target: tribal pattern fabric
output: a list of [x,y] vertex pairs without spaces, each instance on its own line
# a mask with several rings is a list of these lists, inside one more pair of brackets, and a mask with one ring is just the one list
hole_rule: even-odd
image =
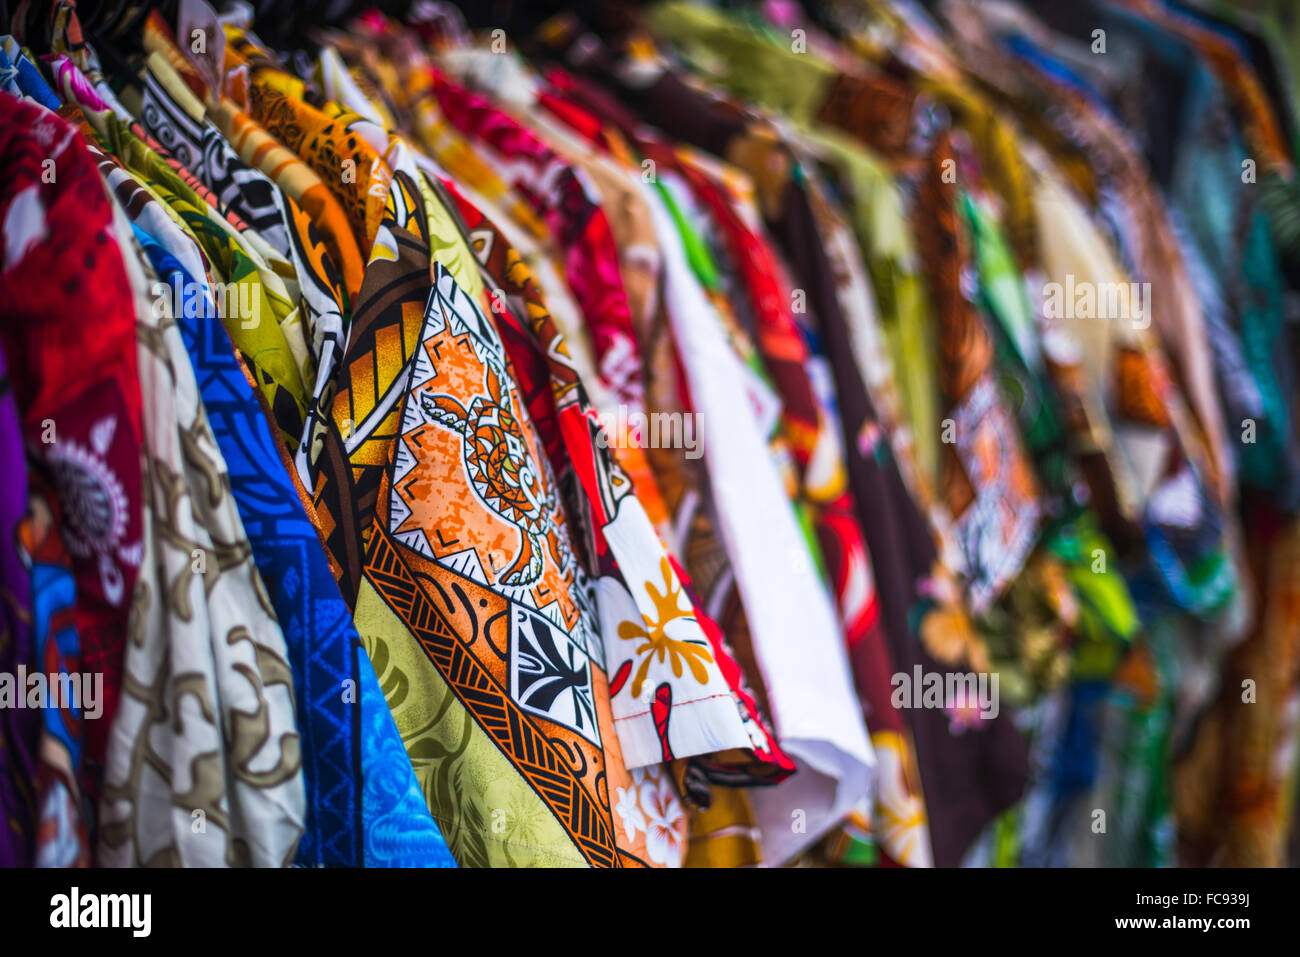
[[[605,658],[618,733],[631,767],[739,747],[759,763],[778,763],[780,750],[773,736],[762,727],[754,704],[727,674],[729,657],[716,625],[697,608],[687,612],[680,603],[694,604],[678,569],[658,541],[628,479],[609,451],[610,436],[605,433],[569,360],[567,348],[525,264],[494,225],[448,184],[483,268],[506,300],[496,311],[498,328],[561,487],[586,496],[566,503],[578,538],[593,548],[603,635],[617,635],[619,642],[605,641]],[[689,630],[692,620],[700,626],[707,644]],[[745,727],[742,737],[732,712],[738,710]],[[727,687],[735,703],[724,701]],[[660,568],[651,567],[656,554]],[[644,593],[638,577],[646,578]]]
[[[408,622],[414,645],[425,657],[406,666],[435,670],[420,682],[445,682],[488,741],[509,761],[520,784],[528,782],[544,804],[527,813],[547,815],[536,845],[498,851],[599,866],[649,864],[644,847],[621,847],[610,812],[610,786],[627,774],[614,730],[604,670],[596,592],[575,554],[554,478],[513,380],[500,336],[440,263],[436,265],[436,280],[402,412],[401,429],[389,474],[385,477],[367,557],[367,587],[358,606],[358,619],[366,623],[365,598],[373,596]],[[434,807],[461,863],[490,861],[494,832],[466,833],[472,820],[443,820],[451,808]]]
[[233,209],[240,218],[282,255],[288,255],[288,238],[275,197],[276,189],[264,173],[245,164],[213,123],[204,119],[203,106],[183,85],[181,79],[160,54],[152,54],[146,69],[140,113],[141,124],[177,161],[197,175],[219,200],[221,213]]

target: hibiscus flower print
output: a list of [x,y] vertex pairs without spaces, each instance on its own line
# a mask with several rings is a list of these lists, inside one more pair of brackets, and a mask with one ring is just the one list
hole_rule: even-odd
[[657,769],[649,773],[643,767],[631,771],[638,785],[640,807],[645,813],[646,848],[650,859],[655,863],[670,867],[681,867],[684,847],[684,812],[670,779]]

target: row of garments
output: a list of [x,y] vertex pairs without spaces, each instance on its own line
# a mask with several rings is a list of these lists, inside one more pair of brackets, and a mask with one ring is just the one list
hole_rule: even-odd
[[0,44],[0,469],[0,863],[19,866],[1058,866],[1281,865],[1291,860],[1300,708],[1300,436],[1296,387],[1300,235],[1296,85],[1288,69],[1300,32],[1289,4],[1140,0],[1037,4],[992,0],[612,4],[502,25],[446,3],[418,2],[398,17],[375,10],[289,35],[248,4],[188,1],[117,22],[60,0],[19,4]]

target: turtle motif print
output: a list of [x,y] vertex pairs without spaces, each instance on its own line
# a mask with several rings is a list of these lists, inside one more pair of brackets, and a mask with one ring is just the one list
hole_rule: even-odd
[[519,529],[520,543],[512,561],[498,579],[505,585],[530,585],[542,576],[544,540],[559,567],[568,565],[567,549],[551,518],[557,504],[553,484],[544,482],[539,463],[533,459],[519,422],[514,413],[509,392],[502,387],[502,377],[490,362],[484,365],[485,395],[474,396],[468,410],[454,397],[444,394],[422,393],[420,404],[428,418],[462,435],[464,460],[473,489],[486,506]]

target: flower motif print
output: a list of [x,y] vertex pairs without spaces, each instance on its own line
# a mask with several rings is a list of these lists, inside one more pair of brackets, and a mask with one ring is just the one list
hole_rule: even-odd
[[638,831],[647,831],[646,819],[637,803],[638,797],[637,787],[628,788],[617,788],[618,802],[615,807],[615,811],[621,819],[626,837],[629,842],[634,840]]
[[639,768],[632,771],[633,779],[637,782],[640,807],[645,812],[646,850],[652,861],[669,867],[679,867],[682,860],[684,829],[684,811],[668,776],[656,768]]
[[702,684],[708,684],[709,674],[706,665],[713,662],[713,658],[704,640],[683,641],[670,636],[666,629],[673,621],[694,622],[694,615],[688,604],[687,610],[680,609],[679,598],[682,593],[680,584],[676,582],[669,560],[665,557],[659,562],[664,581],[662,593],[652,582],[646,582],[646,589],[655,607],[655,617],[642,614],[642,626],[628,620],[620,624],[618,631],[619,639],[644,641],[635,649],[634,656],[646,655],[640,661],[631,686],[632,698],[641,698],[643,684],[653,658],[657,655],[659,662],[670,661],[674,677],[681,677],[683,673],[682,663],[685,662],[693,677]]

